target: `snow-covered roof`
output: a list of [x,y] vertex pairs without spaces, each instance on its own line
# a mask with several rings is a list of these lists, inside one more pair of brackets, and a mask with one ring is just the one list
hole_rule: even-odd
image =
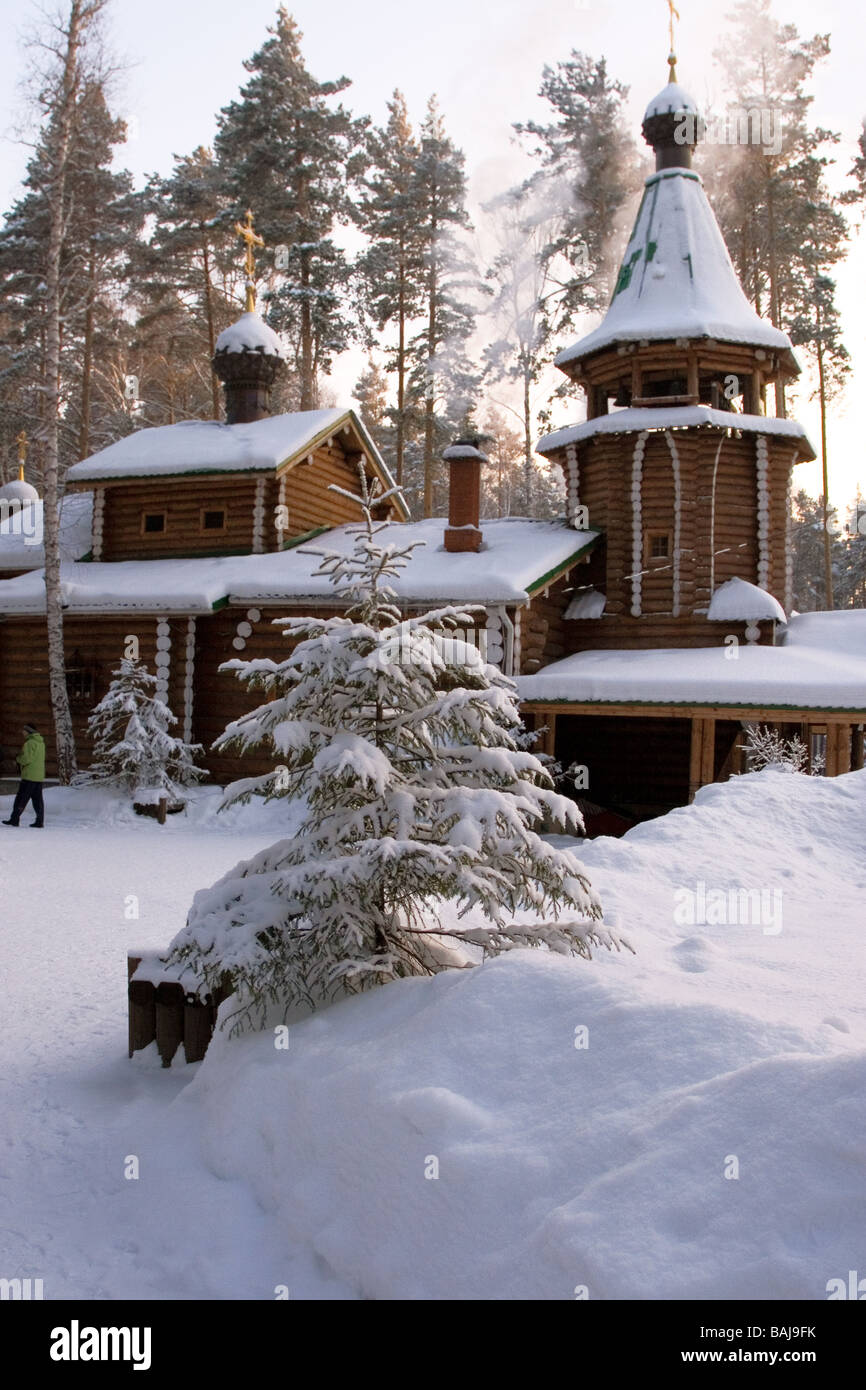
[[[41,569],[45,562],[43,539],[43,502],[40,500],[27,504],[18,512],[11,515],[0,523],[0,571],[9,570]],[[65,561],[79,560],[91,550],[91,536],[93,499],[91,493],[69,493],[62,500],[60,518],[60,539],[61,559]]]
[[739,646],[736,660],[730,660],[727,646],[687,649],[586,651],[559,661],[534,674],[517,680],[522,701],[593,704],[616,703],[678,705],[698,704],[806,709],[866,709],[866,653],[836,652],[831,660],[826,649],[787,644],[783,646]]
[[790,618],[782,638],[785,647],[806,647],[826,653],[856,655],[866,660],[866,609],[828,611],[796,614]]
[[488,462],[488,456],[475,446],[465,443],[455,443],[444,450],[442,457],[446,461],[477,460],[483,462]]
[[646,109],[644,120],[660,114],[687,112],[693,114],[697,114],[698,110],[696,102],[684,88],[675,82],[669,82],[651,101]]
[[741,621],[752,622],[775,620],[785,624],[787,620],[784,610],[778,600],[765,590],[738,577],[734,577],[721,585],[714,592],[708,612],[708,620],[731,622]]
[[216,354],[231,353],[256,352],[285,359],[286,352],[280,337],[254,312],[246,312],[234,323],[222,332],[217,339],[215,348]]
[[[320,559],[306,551],[348,551],[354,542],[348,526],[335,529],[302,546],[272,554],[186,559],[70,564],[62,568],[64,604],[69,612],[114,612],[132,610],[151,613],[205,613],[223,602],[270,605],[333,602],[333,586],[317,571]],[[444,550],[445,519],[429,519],[415,523],[393,523],[380,532],[380,543],[404,546],[419,540],[426,544],[414,552],[406,569],[391,583],[401,600],[409,604],[449,602],[521,603],[595,543],[598,532],[577,532],[562,522],[507,519],[483,522],[484,542],[480,553],[449,553]],[[0,614],[44,613],[44,578],[40,570],[0,583]]]
[[214,421],[191,421],[136,431],[69,469],[68,478],[73,483],[141,477],[211,473],[268,472],[313,449],[320,442],[343,431],[357,435],[388,487],[393,485],[392,477],[365,429],[354,413],[339,408],[282,414],[251,423],[230,425]]
[[802,441],[801,459],[815,458],[814,450],[803,427],[796,420],[718,410],[704,405],[621,409],[563,428],[543,438],[535,447],[540,454],[550,454],[566,446],[602,434],[636,433],[653,430],[704,427],[731,429],[748,433],[780,436]]
[[707,339],[751,345],[792,352],[789,336],[758,317],[742,290],[699,174],[687,168],[670,168],[649,176],[610,306],[601,325],[554,359],[562,367],[618,342],[650,340]]
[[594,620],[603,617],[606,605],[606,596],[591,586],[575,594],[563,615],[565,620]]

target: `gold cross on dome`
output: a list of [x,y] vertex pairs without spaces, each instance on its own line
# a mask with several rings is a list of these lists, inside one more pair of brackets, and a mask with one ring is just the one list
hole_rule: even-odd
[[246,245],[246,251],[244,264],[246,277],[246,311],[251,312],[255,311],[256,292],[255,287],[255,261],[253,247],[264,248],[264,240],[253,228],[253,212],[248,207],[244,223],[236,222],[236,232]]
[[19,481],[24,481],[24,468],[27,458],[28,438],[25,430],[22,429],[16,437],[16,443],[18,447]]
[[669,76],[671,83],[676,81],[675,27],[675,20],[680,21],[680,14],[673,0],[667,0],[669,11],[669,36],[670,42],[669,61]]

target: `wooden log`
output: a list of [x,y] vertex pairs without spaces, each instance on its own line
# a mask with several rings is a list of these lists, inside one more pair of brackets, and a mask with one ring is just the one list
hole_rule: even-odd
[[157,1045],[164,1069],[170,1067],[178,1047],[183,1043],[184,1030],[185,990],[179,983],[164,982],[157,985],[155,1015]]
[[151,981],[137,981],[133,979],[128,984],[129,1040],[129,1056],[148,1047],[156,1037],[156,1023],[155,990]]
[[215,1022],[216,1009],[212,1002],[202,1001],[198,996],[187,992],[184,1003],[183,1043],[187,1064],[203,1060],[212,1036]]

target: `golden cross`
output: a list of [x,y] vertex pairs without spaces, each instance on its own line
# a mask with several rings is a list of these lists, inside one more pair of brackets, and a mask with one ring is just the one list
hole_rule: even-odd
[[671,82],[676,82],[676,69],[675,36],[674,21],[680,19],[680,15],[673,0],[667,0],[669,11],[669,35],[670,39],[669,66],[669,78]]
[[246,244],[245,266],[246,280],[246,311],[252,313],[255,309],[256,292],[255,287],[255,261],[253,251],[253,247],[263,248],[265,244],[263,238],[253,230],[253,212],[248,207],[244,223],[236,222],[236,231],[239,236]]
[[18,446],[19,481],[24,481],[24,466],[26,462],[28,442],[26,431],[22,429],[16,437],[16,442]]

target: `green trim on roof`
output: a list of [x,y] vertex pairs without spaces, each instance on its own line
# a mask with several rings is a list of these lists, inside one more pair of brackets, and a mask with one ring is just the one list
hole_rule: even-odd
[[224,597],[217,600],[211,605],[212,611],[216,612],[228,606],[229,606],[229,596],[227,595]]
[[283,542],[281,547],[281,551],[287,551],[292,549],[334,529],[328,525],[324,525],[317,528],[314,528],[302,534]]
[[538,592],[559,577],[566,571],[573,566],[582,555],[590,553],[603,537],[603,533],[600,532],[577,550],[563,562],[526,588],[530,598],[535,596]]

